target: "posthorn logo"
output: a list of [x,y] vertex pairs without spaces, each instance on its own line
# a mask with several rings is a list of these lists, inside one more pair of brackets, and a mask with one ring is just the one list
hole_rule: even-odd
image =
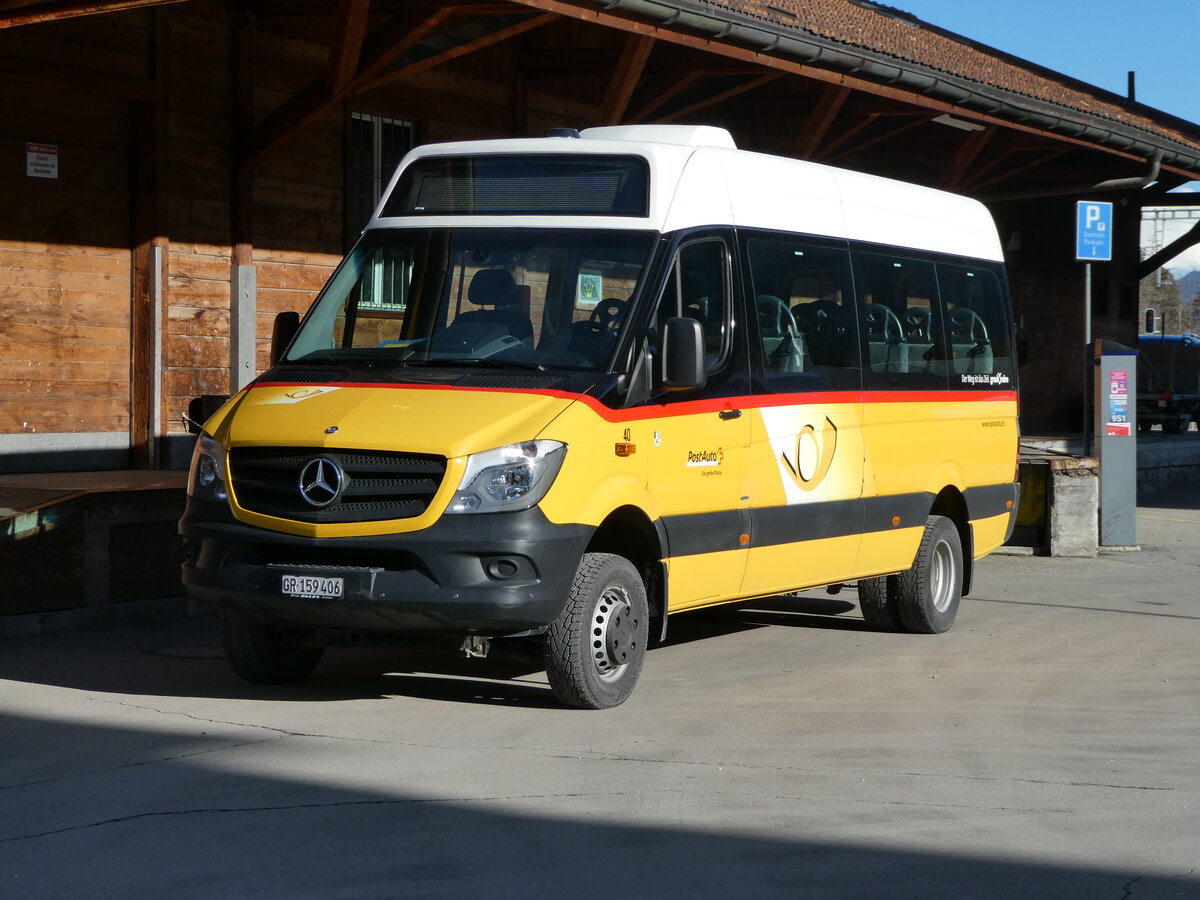
[[339,498],[345,485],[345,476],[339,464],[334,460],[327,457],[320,457],[311,460],[301,469],[298,486],[301,497],[312,506],[319,508],[327,507]]

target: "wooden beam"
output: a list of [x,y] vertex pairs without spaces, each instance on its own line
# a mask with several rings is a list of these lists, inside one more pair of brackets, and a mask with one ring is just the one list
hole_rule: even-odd
[[1069,149],[1048,150],[1043,155],[1014,167],[985,180],[975,180],[963,188],[974,195],[984,188],[1026,171],[1048,163],[1057,158],[1072,152],[1073,148]]
[[1139,280],[1149,275],[1184,251],[1200,243],[1200,220],[1191,229],[1156,253],[1152,255],[1138,265],[1136,272]]
[[368,21],[371,0],[339,0],[334,25],[328,65],[328,75],[334,92],[344,86],[357,70]]
[[652,98],[628,118],[633,122],[643,122],[672,99],[689,88],[699,80],[705,73],[699,70],[692,70],[682,77],[674,76],[667,76],[671,83],[663,89],[657,92],[653,92]]
[[968,170],[978,157],[996,131],[992,126],[982,130],[970,132],[958,147],[950,163],[943,186],[946,191],[953,191],[961,184]]
[[655,118],[655,122],[666,123],[676,121],[697,111],[714,105],[742,94],[783,77],[784,73],[780,72],[771,72],[764,75],[690,105],[667,115]]
[[559,18],[554,12],[525,19],[520,22],[501,28],[407,64],[403,64],[384,75],[372,79],[361,85],[361,90],[372,90],[440,65],[457,58],[505,41],[554,21]]
[[167,264],[169,242],[167,236],[168,199],[167,180],[168,109],[167,94],[170,29],[164,12],[152,12],[146,68],[154,73],[159,92],[153,100],[132,102],[130,154],[134,175],[130,185],[130,224],[131,228],[129,341],[130,345],[129,392],[129,432],[134,466],[149,469],[161,461],[159,439],[164,426],[161,417],[162,382],[161,353],[165,329],[168,279]]
[[832,85],[826,85],[814,109],[794,143],[795,155],[803,159],[812,159],[851,92],[850,88],[844,85]]
[[0,29],[10,28],[76,17],[115,12],[182,2],[187,0],[106,0],[96,0],[96,2],[79,2],[79,0],[62,0],[62,2],[42,3],[16,7],[0,14]]
[[892,129],[885,133],[848,148],[833,156],[824,158],[827,163],[844,157],[852,153],[860,152],[880,143],[896,137],[910,130],[925,124],[935,118],[934,116],[926,115]]
[[630,35],[626,41],[615,71],[610,81],[600,108],[598,124],[616,124],[624,117],[634,90],[643,73],[646,63],[655,44],[654,37]]
[[871,112],[867,114],[855,124],[842,131],[834,141],[824,148],[821,155],[811,157],[824,161],[829,155],[849,141],[860,132],[876,122],[882,117],[882,113]]
[[359,89],[362,84],[382,71],[397,58],[430,34],[452,13],[453,9],[447,7],[436,10],[415,26],[407,19],[392,19],[368,39],[365,60],[352,78],[335,90],[327,72],[313,80],[256,126],[242,165],[253,166],[304,130],[310,123]]

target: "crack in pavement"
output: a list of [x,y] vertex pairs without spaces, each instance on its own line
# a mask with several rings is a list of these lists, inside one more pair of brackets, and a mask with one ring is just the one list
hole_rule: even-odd
[[0,791],[48,784],[75,779],[107,774],[123,770],[183,760],[208,754],[265,743],[283,739],[280,736],[217,746],[179,754],[120,764],[97,769],[17,783],[0,785]]
[[644,792],[624,792],[601,791],[597,792],[503,795],[478,797],[412,798],[384,798],[369,800],[354,800],[268,806],[226,807],[206,807],[137,813],[34,833],[0,838],[0,844],[16,842],[86,830],[145,819],[202,815],[223,815],[230,814],[382,806],[497,802],[530,800],[573,799],[601,796],[644,796]]
[[[591,750],[570,753],[548,748],[506,745],[487,748],[492,750],[534,754],[549,759],[624,762],[657,765],[688,766],[707,769],[726,768],[747,771],[771,771],[844,776],[862,776],[954,779],[974,782],[1105,789],[1146,792],[1177,792],[1185,790],[1178,787],[1027,778],[1000,778],[988,776],[926,772],[875,770],[854,771],[841,768],[777,765],[719,761],[687,760],[632,756]],[[304,737],[356,743],[452,752],[459,749],[444,745],[299,731],[258,724],[201,717],[190,713],[89,696],[89,700],[170,716],[179,716],[202,723],[263,730],[287,737]],[[472,748],[469,752],[477,752],[482,748]]]

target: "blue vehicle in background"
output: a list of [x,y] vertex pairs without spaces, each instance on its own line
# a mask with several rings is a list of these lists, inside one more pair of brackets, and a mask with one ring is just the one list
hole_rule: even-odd
[[1177,335],[1145,334],[1138,336],[1139,361],[1137,419],[1139,430],[1147,431],[1158,424],[1165,433],[1182,433],[1189,430],[1193,422],[1200,424],[1200,336],[1192,332]]

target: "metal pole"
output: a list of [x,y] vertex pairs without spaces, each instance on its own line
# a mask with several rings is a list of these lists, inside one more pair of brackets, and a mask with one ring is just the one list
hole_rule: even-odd
[[1083,434],[1083,456],[1089,456],[1091,449],[1091,393],[1090,389],[1093,376],[1093,364],[1091,344],[1092,290],[1092,268],[1091,263],[1085,263],[1084,308],[1084,327],[1085,375],[1082,394],[1083,400],[1082,404]]

